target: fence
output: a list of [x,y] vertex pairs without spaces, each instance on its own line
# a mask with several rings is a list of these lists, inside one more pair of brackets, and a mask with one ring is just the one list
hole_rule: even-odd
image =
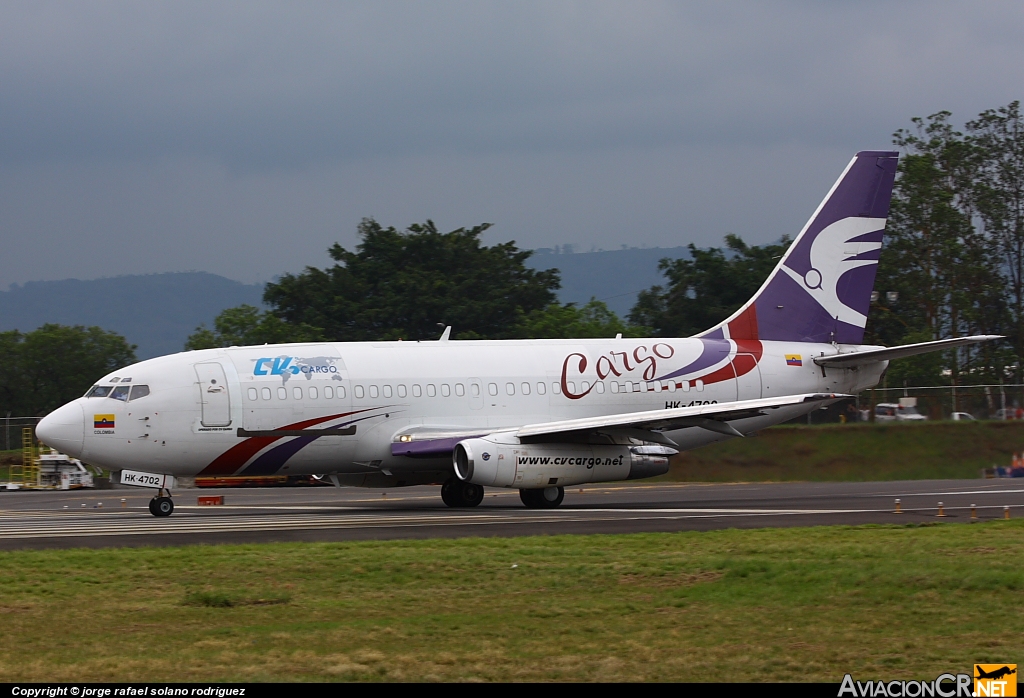
[[0,432],[0,447],[3,451],[21,450],[22,446],[22,428],[26,426],[34,427],[42,417],[15,416],[7,415],[0,418],[0,427],[2,427],[2,432]]
[[916,410],[930,420],[952,419],[954,413],[963,413],[957,416],[962,419],[991,420],[1024,420],[1024,384],[981,384],[964,386],[926,386],[880,387],[863,392],[851,399],[842,401],[822,410],[818,410],[792,422],[809,424],[863,421],[870,421],[870,415],[878,405],[898,404],[901,398],[917,398]]

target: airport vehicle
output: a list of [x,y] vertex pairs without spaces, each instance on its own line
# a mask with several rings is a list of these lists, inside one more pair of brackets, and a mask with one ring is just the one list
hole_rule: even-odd
[[157,488],[150,511],[161,517],[174,511],[169,489],[172,476],[218,477],[310,474],[338,485],[383,487],[435,483],[449,507],[479,505],[486,486],[516,488],[527,507],[548,508],[560,505],[567,485],[652,477],[668,471],[670,455],[720,440],[741,436],[796,417],[877,383],[889,360],[991,339],[982,335],[889,348],[861,345],[899,153],[869,150],[856,154],[755,296],[721,324],[691,338],[451,341],[448,327],[438,341],[285,344],[192,351],[139,362],[102,378],[86,395],[48,414],[37,427],[38,439],[86,461],[121,473],[121,482]]
[[875,417],[876,421],[927,421],[927,416],[920,414],[914,405],[903,405],[896,403],[880,403],[875,406]]
[[952,412],[951,419],[954,421],[977,421],[975,417],[969,413],[965,412],[958,412]]

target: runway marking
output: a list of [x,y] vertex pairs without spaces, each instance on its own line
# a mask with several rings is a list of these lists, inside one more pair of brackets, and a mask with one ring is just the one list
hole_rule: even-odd
[[[216,517],[194,515],[168,519],[154,519],[143,513],[125,512],[134,516],[126,520],[124,514],[112,512],[85,520],[70,521],[61,516],[54,516],[51,521],[35,521],[18,524],[12,521],[0,521],[0,539],[63,538],[277,531],[368,528],[403,528],[444,527],[474,525],[583,523],[626,521],[821,515],[838,514],[892,514],[892,509],[691,509],[683,508],[661,509],[601,509],[572,509],[538,512],[519,511],[506,513],[437,511],[429,514],[348,513],[330,516],[298,516],[291,514],[277,517],[253,516]],[[906,513],[929,513],[934,510],[910,509]],[[947,511],[967,510],[971,507],[946,507]],[[998,505],[977,509],[1002,509]]]

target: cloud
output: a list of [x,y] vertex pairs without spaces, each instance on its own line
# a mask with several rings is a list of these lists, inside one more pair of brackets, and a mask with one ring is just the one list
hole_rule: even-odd
[[[806,215],[853,151],[888,146],[891,133],[914,117],[949,108],[959,120],[1016,99],[1024,77],[1023,20],[1016,2],[792,3],[583,2],[283,3],[8,3],[0,7],[0,198],[13,244],[0,268],[0,283],[58,274],[94,275],[109,259],[84,243],[89,235],[117,241],[120,257],[145,270],[200,268],[247,280],[326,261],[321,252],[334,238],[351,245],[355,223],[366,214],[400,225],[432,216],[452,227],[489,220],[527,246],[572,242],[610,247],[629,244],[716,243],[727,229],[763,243]],[[80,251],[67,259],[35,261],[54,245]]]

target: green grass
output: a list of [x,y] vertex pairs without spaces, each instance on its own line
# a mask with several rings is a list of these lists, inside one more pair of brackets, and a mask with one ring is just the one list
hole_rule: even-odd
[[743,439],[736,438],[683,453],[673,459],[672,469],[666,479],[681,481],[727,482],[736,481],[868,481],[918,479],[979,478],[981,469],[995,465],[1010,466],[1011,453],[1024,451],[1024,422],[992,422],[951,422],[868,424],[775,427]]
[[933,678],[942,671],[966,671],[975,662],[1012,662],[1023,656],[1024,520],[967,525],[834,527],[693,533],[119,549],[0,552],[0,681],[604,680],[685,681],[839,681],[846,671],[858,678]]

